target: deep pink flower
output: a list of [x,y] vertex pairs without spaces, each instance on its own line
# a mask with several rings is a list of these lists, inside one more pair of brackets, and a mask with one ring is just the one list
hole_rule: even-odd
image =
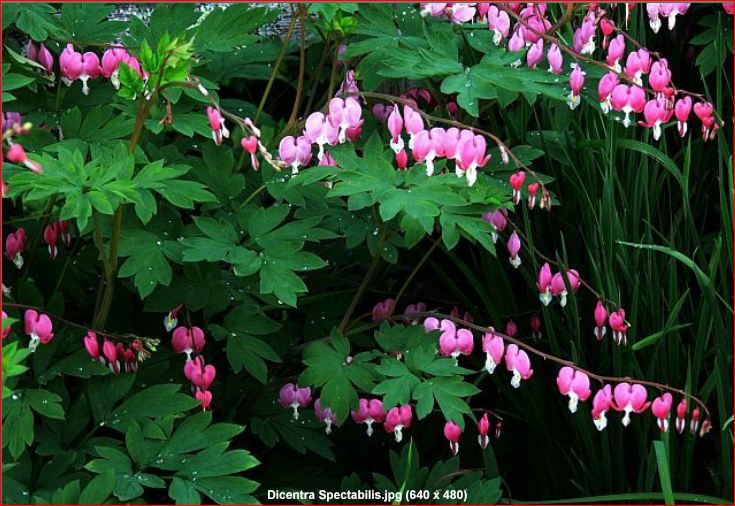
[[580,103],[580,93],[584,85],[585,79],[585,72],[582,71],[579,64],[575,63],[569,79],[570,89],[570,94],[568,98],[567,103],[571,109],[575,109]]
[[59,237],[59,228],[57,223],[53,223],[46,226],[43,234],[44,242],[47,244],[49,253],[51,259],[55,259],[58,253],[58,249],[56,245]]
[[626,128],[631,125],[631,120],[629,116],[631,112],[642,112],[646,102],[646,95],[644,90],[638,86],[628,86],[624,84],[619,84],[613,89],[610,102],[613,109],[617,111],[621,111],[625,113],[623,124]]
[[507,322],[505,329],[505,334],[510,337],[514,337],[518,333],[518,329],[516,324],[512,319]]
[[395,156],[396,162],[396,164],[399,170],[405,170],[407,166],[408,161],[408,157],[407,153],[405,149],[400,150]]
[[90,357],[95,360],[100,361],[101,357],[100,355],[99,342],[96,334],[93,330],[88,330],[87,333],[83,339],[83,343],[86,350]]
[[639,125],[644,127],[653,129],[653,136],[654,140],[658,140],[662,134],[661,125],[662,124],[668,121],[673,113],[667,106],[667,102],[663,97],[647,101],[643,110],[643,114],[645,121],[639,121]]
[[3,310],[2,312],[2,322],[3,320],[1,336],[3,340],[4,339],[8,336],[12,329],[11,325],[5,325],[5,320],[8,319],[8,315]]
[[539,299],[546,307],[551,301],[553,296],[552,293],[552,281],[553,277],[551,271],[550,265],[547,261],[540,269],[537,280],[537,286],[539,293]]
[[111,82],[116,89],[119,89],[120,84],[119,77],[119,69],[120,63],[124,63],[130,66],[131,57],[124,48],[119,47],[115,47],[106,50],[103,54],[100,65],[102,75],[107,78],[109,78]]
[[414,136],[425,129],[423,119],[419,112],[412,106],[408,105],[404,105],[403,114],[404,126],[406,131],[409,135],[410,139],[409,138],[408,148],[412,150],[413,146]]
[[103,354],[108,363],[109,368],[116,374],[120,374],[120,363],[118,359],[118,350],[114,343],[105,338],[103,342]]
[[371,436],[373,432],[372,423],[381,423],[385,420],[386,414],[382,407],[382,401],[378,399],[369,399],[361,398],[359,401],[359,405],[358,409],[351,412],[351,415],[356,424],[361,424],[365,423],[367,426],[367,435]]
[[607,312],[601,300],[598,300],[596,307],[594,311],[594,315],[596,326],[594,330],[594,334],[598,341],[601,341],[606,331]]
[[72,82],[80,78],[83,70],[83,63],[82,54],[75,51],[72,44],[68,44],[59,56],[59,62],[62,82],[68,86],[70,86]]
[[190,359],[193,352],[201,353],[204,347],[205,343],[204,333],[202,329],[196,326],[190,328],[181,326],[174,330],[171,341],[172,347],[176,353],[184,353],[187,355],[187,359]]
[[689,427],[691,434],[696,434],[699,427],[699,420],[700,412],[698,407],[696,407],[692,410],[691,417]]
[[670,411],[672,406],[673,399],[670,393],[666,392],[661,396],[654,399],[651,405],[651,411],[657,418],[657,423],[661,431],[664,432],[668,431],[669,424],[668,420]]
[[27,309],[24,314],[24,332],[31,337],[29,345],[30,351],[35,351],[39,343],[44,344],[50,343],[54,336],[53,329],[53,325],[48,315],[38,313],[32,309]]
[[505,355],[506,369],[513,373],[511,384],[514,388],[520,387],[521,379],[526,380],[530,379],[533,374],[529,357],[525,351],[520,349],[516,344],[510,344],[507,348]]
[[206,364],[202,356],[198,355],[193,359],[187,360],[184,367],[184,374],[195,387],[200,390],[208,390],[216,376],[216,370],[214,366],[210,364]]
[[526,54],[527,66],[530,68],[534,68],[542,61],[543,57],[543,39],[539,38],[536,43],[532,44]]
[[441,329],[440,328],[440,323],[438,319],[434,317],[427,317],[424,321],[423,325],[424,325],[425,330],[427,333],[430,332]]
[[461,436],[462,432],[458,425],[452,420],[448,420],[445,424],[443,431],[444,435],[449,442],[450,449],[453,455],[457,454],[459,450],[459,440]]
[[8,234],[5,243],[5,257],[13,262],[15,266],[19,269],[23,267],[23,260],[22,253],[25,249],[26,245],[26,233],[23,228],[19,228],[16,232]]
[[299,167],[307,165],[311,160],[312,156],[311,149],[311,144],[306,136],[299,136],[297,139],[292,136],[286,136],[280,141],[279,148],[279,158],[287,165],[291,166],[293,175],[298,173]]
[[647,402],[647,392],[645,387],[639,384],[619,383],[615,388],[613,394],[613,408],[617,411],[623,411],[624,415],[622,422],[624,426],[630,425],[630,416],[631,412],[636,413],[641,413],[649,408],[650,402]]
[[549,67],[548,71],[557,74],[561,74],[563,67],[563,57],[560,49],[557,44],[553,43],[550,47],[547,53],[547,60],[549,64]]
[[526,172],[521,170],[512,174],[509,179],[510,184],[513,190],[512,198],[515,205],[520,201],[521,195],[521,188],[522,188],[526,178]]
[[628,54],[624,70],[627,76],[634,81],[634,83],[640,86],[642,83],[642,76],[648,73],[651,67],[651,63],[650,55],[646,49],[641,48]]
[[608,322],[610,327],[613,332],[613,338],[617,345],[627,345],[627,336],[628,326],[625,319],[625,312],[622,307],[615,312],[611,312],[608,318]]
[[206,110],[210,126],[212,130],[212,136],[214,141],[217,145],[221,145],[223,138],[229,138],[229,131],[225,125],[225,121],[218,108],[209,106]]
[[561,272],[557,273],[552,277],[551,284],[551,292],[553,296],[560,296],[560,304],[563,308],[566,304],[566,298],[568,294],[564,277],[566,277],[566,281],[575,293],[581,284],[578,273],[575,269],[568,269],[566,272],[566,276],[563,276]]
[[579,401],[585,402],[591,394],[589,376],[585,373],[568,366],[560,368],[557,379],[557,385],[561,394],[569,397],[569,409],[572,413],[576,412]]
[[594,20],[595,18],[593,13],[590,13],[583,21],[581,25],[575,31],[573,37],[573,45],[574,51],[580,54],[593,54],[596,48],[595,37],[596,26]]
[[619,83],[618,76],[615,72],[610,72],[601,78],[598,84],[598,93],[601,106],[603,113],[607,114],[611,107],[611,99],[613,91]]
[[27,57],[32,60],[37,62],[43,66],[47,74],[50,75],[53,73],[53,57],[49,50],[42,42],[37,49],[33,41],[29,41],[27,48]]
[[728,15],[733,15],[734,12],[735,14],[735,2],[724,2],[722,5],[723,8]]
[[401,431],[405,428],[410,428],[412,421],[412,409],[410,405],[403,405],[398,407],[394,407],[389,410],[384,421],[384,430],[389,433],[393,432],[395,437],[396,442],[401,442],[403,436]]
[[474,4],[455,2],[457,3],[448,3],[445,12],[450,21],[455,24],[461,24],[472,20],[476,12]]
[[493,374],[494,370],[502,361],[505,349],[502,337],[496,334],[493,327],[489,327],[488,332],[482,336],[482,350],[486,355],[485,367],[489,374]]
[[204,391],[200,390],[195,393],[195,398],[199,401],[203,411],[205,411],[210,408],[212,401],[213,397],[211,391]]
[[493,31],[493,41],[495,45],[499,45],[502,40],[507,37],[510,31],[510,18],[507,12],[498,9],[495,5],[491,5],[487,14],[488,28]]
[[474,346],[474,342],[472,332],[466,329],[461,329],[457,330],[454,325],[450,320],[442,320],[442,332],[439,339],[439,352],[442,356],[456,358],[460,355],[470,355]]
[[426,312],[427,308],[426,304],[422,302],[418,302],[418,303],[407,306],[404,312],[404,322],[412,324],[417,324],[421,322],[421,317],[415,316],[417,314]]
[[244,150],[248,152],[250,156],[251,164],[254,170],[259,170],[259,163],[256,154],[258,147],[259,142],[257,137],[254,135],[250,136],[246,136],[241,139],[241,144]]
[[695,114],[700,120],[702,124],[702,136],[704,140],[707,140],[713,138],[716,131],[719,127],[719,125],[716,121],[713,114],[714,110],[712,104],[705,102],[698,102],[692,107]]
[[646,9],[649,20],[649,24],[651,28],[654,33],[658,33],[661,26],[660,11],[663,4],[659,3],[655,3],[651,2],[646,4]]
[[283,408],[290,408],[294,409],[293,416],[294,421],[299,419],[298,407],[307,407],[311,401],[311,387],[306,387],[300,388],[297,384],[287,383],[279,390],[279,402]]
[[43,172],[42,168],[40,164],[29,159],[22,145],[16,142],[10,145],[6,153],[8,160],[13,163],[22,163],[31,171],[38,174]]
[[404,142],[401,134],[403,130],[404,123],[399,108],[395,106],[391,106],[391,110],[387,117],[387,124],[389,131],[391,134],[390,147],[396,154],[404,149]]
[[488,433],[490,429],[490,425],[487,413],[484,413],[478,423],[478,442],[481,448],[484,449],[488,446],[489,442],[489,438]]
[[692,102],[691,97],[686,96],[677,100],[674,107],[674,113],[677,119],[677,125],[680,136],[683,137],[687,134],[687,123],[692,107]]
[[345,142],[348,129],[360,126],[362,123],[361,117],[362,113],[362,109],[358,101],[353,97],[348,97],[345,99],[336,97],[329,101],[327,119],[332,126],[338,129],[338,142],[341,143]]
[[687,3],[666,2],[660,4],[660,16],[668,18],[668,26],[669,30],[673,30],[675,26],[676,20],[676,16],[685,14],[691,4]]
[[510,263],[514,268],[518,268],[521,264],[521,259],[518,254],[521,248],[521,242],[516,230],[514,230],[507,242],[507,249],[510,256]]
[[535,205],[536,199],[536,195],[540,187],[540,183],[532,183],[527,186],[528,196],[528,205],[529,209],[533,209]]
[[320,421],[326,424],[325,433],[329,435],[332,431],[332,425],[337,426],[337,420],[336,416],[332,411],[330,407],[322,408],[321,401],[319,397],[314,404],[314,410],[316,418]]
[[327,144],[332,145],[336,145],[338,141],[339,130],[328,121],[326,116],[322,113],[317,111],[309,115],[305,122],[304,136],[310,144],[317,143],[319,150],[316,158],[321,162],[324,152],[324,146]]
[[655,92],[663,93],[671,81],[671,72],[668,67],[667,59],[662,59],[652,63],[649,76],[649,85]]
[[386,123],[387,119],[394,109],[394,105],[388,105],[381,103],[376,103],[373,105],[372,112],[373,114],[380,123]]
[[506,214],[507,212],[504,208],[499,210],[483,213],[482,218],[493,226],[493,230],[490,234],[494,244],[497,240],[498,236],[497,232],[502,231],[506,228],[507,224],[507,219]]
[[486,142],[483,136],[474,134],[469,130],[464,130],[460,132],[460,136],[455,154],[456,166],[455,172],[459,178],[466,175],[467,181],[469,186],[473,186],[477,179],[477,169],[482,167],[490,160],[490,154],[486,155]]
[[619,34],[614,38],[610,40],[609,46],[607,51],[606,62],[615,72],[620,72],[620,61],[625,53],[625,40],[623,35]]
[[604,387],[597,391],[593,399],[592,417],[595,425],[598,430],[599,431],[603,430],[607,424],[606,413],[610,410],[613,405],[612,387],[608,384],[603,386]]
[[682,433],[686,427],[687,403],[686,399],[682,398],[680,402],[677,406],[676,413],[676,429],[678,433]]

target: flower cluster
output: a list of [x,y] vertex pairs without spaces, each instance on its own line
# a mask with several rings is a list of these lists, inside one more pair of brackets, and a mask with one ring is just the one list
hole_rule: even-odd
[[143,343],[140,339],[136,339],[127,346],[121,342],[114,342],[104,337],[101,349],[98,337],[95,331],[89,330],[83,339],[83,343],[86,350],[90,357],[101,364],[107,366],[116,375],[122,372],[136,372],[138,368],[138,364],[150,356]]
[[568,285],[574,293],[578,290],[581,284],[579,273],[574,269],[567,269],[565,273],[558,272],[552,275],[550,265],[546,261],[539,271],[536,284],[539,292],[539,299],[546,307],[554,297],[559,297],[559,303],[563,308],[566,304],[568,292],[567,287]]
[[43,238],[48,247],[49,255],[52,260],[55,259],[58,254],[57,242],[60,235],[63,242],[67,248],[71,245],[71,235],[69,231],[69,222],[65,220],[60,220],[46,226],[43,233]]
[[115,88],[119,88],[120,83],[119,76],[120,64],[123,63],[133,70],[142,78],[147,78],[141,69],[140,62],[121,47],[114,47],[106,50],[101,61],[97,54],[88,51],[83,53],[75,51],[72,44],[68,44],[59,56],[59,65],[62,82],[68,86],[79,79],[82,83],[82,91],[86,96],[89,92],[88,81],[97,78],[101,75],[109,79]]

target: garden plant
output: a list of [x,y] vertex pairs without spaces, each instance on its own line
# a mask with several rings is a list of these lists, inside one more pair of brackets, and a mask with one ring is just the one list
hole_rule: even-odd
[[142,14],[119,20],[114,3],[2,3],[2,499],[4,503],[515,503],[729,503],[733,502],[733,3],[438,3],[156,4]]

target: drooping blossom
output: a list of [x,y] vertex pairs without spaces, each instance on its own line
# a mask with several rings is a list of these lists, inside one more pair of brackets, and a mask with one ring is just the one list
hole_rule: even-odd
[[12,329],[12,327],[9,323],[6,327],[5,320],[9,319],[8,318],[8,315],[3,310],[2,313],[2,330],[1,335],[2,339],[4,339],[8,336]]
[[180,311],[183,307],[183,304],[179,304],[168,312],[163,321],[165,330],[169,332],[175,328],[178,324],[178,320],[177,316]]
[[652,62],[648,50],[641,48],[636,51],[629,52],[624,69],[625,74],[638,86],[642,86],[642,76],[649,73]]
[[661,125],[670,119],[673,111],[668,108],[666,99],[662,98],[647,101],[643,110],[643,114],[645,121],[639,121],[639,125],[640,125],[646,128],[651,128],[653,132],[654,141],[660,138],[662,132]]
[[500,44],[501,41],[509,35],[511,22],[508,13],[503,10],[499,10],[495,5],[491,5],[488,10],[487,15],[488,28],[493,32],[493,42],[496,46]]
[[516,231],[514,230],[507,242],[507,249],[510,256],[509,260],[511,264],[514,268],[518,268],[521,264],[521,259],[518,253],[519,253],[521,248],[521,244],[520,239]]
[[279,394],[279,402],[283,408],[293,408],[293,419],[298,420],[299,416],[298,407],[304,408],[309,405],[311,401],[311,387],[300,387],[296,384],[288,383],[281,387]]
[[580,94],[585,82],[585,76],[586,74],[577,63],[574,63],[572,72],[571,72],[569,81],[570,89],[570,94],[567,101],[568,106],[573,110],[580,104]]
[[504,208],[499,210],[483,213],[482,217],[484,221],[490,223],[494,230],[491,233],[491,238],[494,244],[496,243],[498,236],[498,232],[505,230],[507,223],[507,219],[506,214],[507,212]]
[[48,315],[44,314],[40,314],[36,311],[32,309],[27,309],[24,314],[24,332],[31,338],[29,344],[29,351],[34,352],[39,344],[47,344],[53,340],[54,336],[52,322]]
[[625,113],[623,124],[627,129],[633,121],[630,118],[630,112],[638,113],[642,112],[646,102],[646,95],[644,90],[639,85],[628,86],[624,84],[619,84],[613,89],[610,101],[613,110],[617,111],[621,111]]
[[26,50],[27,54],[26,55],[28,59],[32,60],[40,64],[44,69],[47,75],[53,75],[53,64],[54,60],[52,55],[46,46],[42,43],[37,48],[32,40],[28,43]]
[[421,302],[417,302],[419,303],[408,305],[404,312],[404,322],[411,324],[416,324],[421,323],[421,317],[416,315],[427,311],[427,307],[425,303]]
[[466,3],[454,2],[452,3],[448,3],[445,12],[450,21],[455,24],[461,24],[472,20],[476,12],[475,3]]
[[540,269],[537,280],[537,286],[539,293],[539,300],[547,307],[553,298],[552,291],[552,281],[553,277],[549,263],[547,261]]
[[[321,162],[323,158],[325,145],[338,145],[339,129],[332,124],[323,113],[317,111],[310,114],[305,121],[304,136],[310,144],[317,144],[318,150],[317,159]],[[309,146],[309,152],[311,152],[311,146]]]
[[455,172],[458,177],[466,176],[467,181],[469,186],[473,186],[477,179],[477,169],[485,166],[491,157],[488,153],[486,156],[486,142],[483,136],[474,134],[469,130],[463,130],[460,134],[460,136],[455,155],[456,167]]
[[244,150],[249,153],[252,166],[254,170],[259,170],[259,162],[256,155],[258,148],[259,143],[258,138],[254,135],[249,136],[241,138],[241,144]]
[[518,204],[521,198],[521,188],[522,188],[526,178],[526,174],[525,171],[519,171],[514,173],[510,176],[509,181],[513,191],[512,195],[512,199],[514,204]]
[[507,348],[505,355],[506,369],[512,373],[511,386],[518,389],[520,386],[521,380],[529,380],[533,374],[529,357],[525,351],[520,349],[516,344],[510,344]]
[[329,101],[327,119],[332,126],[338,129],[338,142],[342,143],[346,141],[347,129],[359,127],[363,121],[361,118],[362,113],[362,109],[358,101],[353,97],[342,98],[336,97]]
[[216,370],[214,365],[205,363],[204,359],[200,354],[192,359],[186,361],[183,371],[185,376],[197,390],[209,390],[216,376]]
[[473,335],[471,331],[466,329],[457,329],[452,321],[448,320],[442,320],[442,332],[439,339],[439,353],[443,356],[457,359],[459,355],[470,355],[473,349],[474,345]]
[[539,39],[536,43],[532,44],[526,54],[526,63],[529,68],[535,68],[543,59],[543,39]]
[[205,341],[204,333],[202,329],[196,326],[190,327],[179,326],[179,327],[175,329],[172,335],[171,345],[176,353],[184,353],[187,355],[187,359],[191,359],[191,354],[194,352],[200,353],[204,349]]
[[596,326],[593,332],[598,341],[602,340],[606,332],[607,312],[601,300],[598,300],[596,307],[594,311],[594,315]]
[[667,60],[662,58],[651,65],[651,67],[648,79],[649,84],[652,89],[657,92],[657,97],[662,98],[671,81],[671,70],[669,69]]
[[687,403],[686,399],[682,398],[677,406],[676,411],[676,429],[678,433],[682,433],[686,427]]
[[300,136],[296,138],[292,136],[286,136],[279,142],[279,157],[284,163],[292,168],[292,174],[297,174],[300,166],[307,166],[312,159],[311,144],[306,136]]
[[218,108],[208,106],[206,111],[209,123],[212,130],[212,138],[217,145],[221,145],[223,138],[229,138],[230,133],[225,124],[225,120],[222,116]]
[[625,319],[625,312],[623,308],[619,308],[618,311],[611,312],[608,318],[608,323],[613,333],[614,342],[618,345],[627,345],[627,336],[628,326]]
[[102,75],[105,77],[110,79],[110,81],[116,89],[119,89],[120,83],[119,77],[120,67],[120,63],[129,64],[131,59],[125,48],[119,47],[114,47],[106,50],[103,54],[100,65]]
[[443,431],[444,435],[449,442],[449,446],[453,456],[458,454],[459,448],[459,440],[461,436],[462,432],[460,428],[453,420],[448,420],[445,424]]
[[488,433],[490,429],[490,425],[487,412],[486,414],[485,412],[478,422],[478,442],[481,448],[484,449],[488,446],[489,442],[489,438]]
[[90,357],[94,360],[104,363],[104,358],[100,354],[100,350],[98,338],[95,332],[91,330],[88,330],[87,333],[83,339],[83,343],[86,350]]
[[504,342],[501,336],[497,335],[493,327],[489,327],[487,332],[482,337],[482,350],[486,355],[485,368],[489,374],[493,374],[495,369],[502,361],[505,349]]
[[528,198],[528,208],[533,209],[535,205],[537,193],[540,187],[540,183],[532,183],[527,186]]
[[552,278],[551,283],[551,292],[553,296],[558,296],[560,299],[560,305],[565,308],[568,293],[567,290],[567,282],[574,293],[576,292],[581,284],[578,272],[574,269],[567,269],[564,276],[561,272],[555,274]]
[[401,135],[403,130],[404,123],[399,108],[395,106],[390,106],[391,110],[387,117],[387,123],[388,129],[391,135],[390,143],[389,144],[392,150],[397,154],[404,150],[404,142]]
[[645,386],[638,384],[620,383],[614,387],[613,396],[613,408],[617,411],[625,412],[621,423],[625,426],[630,425],[630,413],[641,413],[649,408],[650,402],[647,402],[647,392]]
[[588,54],[593,54],[596,47],[595,40],[596,26],[594,13],[590,12],[584,19],[582,23],[575,31],[573,37],[573,48],[575,52],[583,55]]
[[561,74],[563,67],[563,57],[560,49],[557,44],[553,43],[550,47],[547,53],[547,60],[549,64],[549,68],[548,71],[554,74]]
[[330,407],[322,407],[321,398],[318,398],[314,405],[314,410],[316,418],[320,421],[326,424],[325,433],[329,435],[332,431],[332,425],[337,426],[337,420],[336,416],[332,411]]
[[408,148],[413,150],[413,144],[415,135],[424,130],[424,124],[423,119],[419,112],[411,105],[404,105],[403,114],[404,127],[409,136]]
[[23,147],[20,143],[16,142],[10,145],[6,153],[8,161],[15,163],[22,163],[27,168],[38,175],[43,172],[42,166],[39,163],[32,160],[28,157]]
[[403,149],[395,155],[396,164],[399,170],[405,170],[407,166],[408,161],[408,157],[407,153],[405,149]]
[[598,84],[598,92],[601,108],[604,114],[607,114],[611,108],[611,99],[613,91],[619,83],[618,75],[613,72],[609,72],[601,78]]
[[379,302],[373,307],[372,314],[372,321],[381,321],[387,319],[393,312],[394,308],[395,300],[391,298],[387,298],[385,301]]
[[657,419],[657,425],[662,432],[667,432],[669,425],[668,417],[672,406],[673,399],[670,393],[666,392],[661,396],[654,399],[651,405],[651,411]]
[[7,235],[5,243],[5,257],[13,262],[18,269],[22,268],[24,262],[23,260],[22,253],[25,249],[27,244],[27,238],[25,230],[26,229],[20,228],[15,232]]
[[107,362],[109,367],[113,373],[118,374],[120,373],[120,362],[118,358],[118,350],[114,343],[105,338],[103,342],[103,349],[102,349],[104,357]]
[[44,227],[43,238],[48,247],[49,255],[52,260],[55,259],[58,253],[58,247],[56,246],[59,236],[59,230],[58,221]]
[[677,100],[674,107],[674,113],[677,119],[677,125],[678,131],[681,137],[685,136],[688,128],[687,123],[692,107],[692,101],[690,96],[686,96]]
[[403,429],[410,428],[412,421],[412,409],[410,405],[404,405],[391,408],[388,412],[384,422],[384,428],[387,433],[393,432],[396,442],[401,442],[403,435],[402,433]]
[[205,390],[200,390],[195,393],[195,398],[199,401],[203,411],[205,411],[211,407],[213,396],[211,391]]
[[533,337],[539,339],[542,337],[541,330],[542,323],[540,317],[534,313],[530,319],[530,329],[531,327]]
[[63,83],[69,86],[81,76],[83,64],[81,53],[74,51],[73,44],[68,44],[59,56],[59,63],[61,75],[61,79]]
[[569,401],[568,405],[570,412],[574,413],[576,412],[579,400],[583,402],[587,400],[591,394],[589,378],[587,374],[568,366],[560,368],[557,379],[557,385],[561,394],[569,397]]
[[699,427],[699,422],[700,412],[699,407],[695,407],[692,411],[690,421],[689,428],[691,434],[696,434]]
[[597,391],[593,399],[592,417],[596,428],[600,431],[604,430],[607,425],[606,413],[610,410],[613,405],[612,387],[608,384],[607,384]]
[[714,138],[715,132],[719,129],[719,125],[714,116],[714,109],[711,103],[705,102],[698,102],[692,107],[695,114],[700,120],[702,124],[702,137],[705,141]]
[[623,35],[619,33],[615,38],[611,39],[607,51],[606,62],[610,66],[617,75],[621,70],[620,62],[625,53],[625,40]]
[[435,331],[440,329],[441,325],[438,319],[434,317],[427,317],[424,321],[423,325],[426,332],[430,332]]
[[512,337],[516,336],[518,332],[518,328],[515,322],[512,319],[507,322],[505,329],[505,334],[510,337]]
[[376,119],[381,123],[385,124],[389,116],[393,111],[395,106],[381,103],[375,103],[372,108],[372,112]]
[[361,398],[359,401],[359,405],[358,409],[351,412],[352,419],[358,424],[367,424],[367,435],[371,436],[373,433],[372,423],[381,423],[385,420],[386,414],[382,407],[382,401],[378,399],[369,399]]

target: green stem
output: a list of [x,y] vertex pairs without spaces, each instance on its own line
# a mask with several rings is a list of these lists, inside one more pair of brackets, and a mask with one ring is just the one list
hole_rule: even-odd
[[305,34],[306,30],[305,23],[305,16],[306,11],[304,5],[299,5],[298,9],[299,11],[301,21],[300,26],[300,61],[297,86],[296,95],[291,113],[286,128],[290,128],[296,121],[301,100],[303,89],[305,66]]
[[289,44],[297,20],[297,16],[293,16],[290,23],[280,52],[274,65],[272,73],[267,84],[256,113],[254,120],[257,124],[260,117],[275,80]]

